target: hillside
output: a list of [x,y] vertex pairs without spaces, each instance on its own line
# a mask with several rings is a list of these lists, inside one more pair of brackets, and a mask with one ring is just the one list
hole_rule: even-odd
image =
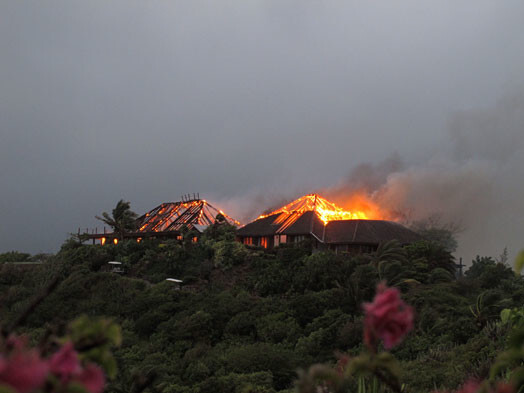
[[[522,306],[524,299],[524,281],[508,267],[489,258],[477,258],[464,277],[454,279],[454,262],[450,254],[432,243],[421,242],[402,248],[395,243],[386,244],[373,254],[356,256],[327,253],[311,253],[307,243],[295,247],[281,246],[271,251],[246,247],[234,241],[234,233],[226,226],[211,226],[199,243],[151,240],[102,246],[81,245],[71,239],[63,245],[61,251],[41,265],[22,267],[9,264],[1,264],[0,284],[3,325],[9,324],[41,289],[57,276],[60,284],[30,315],[20,332],[29,334],[35,342],[51,330],[57,330],[68,321],[82,314],[111,317],[122,327],[123,345],[114,351],[118,366],[118,375],[108,386],[107,392],[131,392],[139,379],[151,379],[149,390],[163,393],[200,392],[273,392],[292,391],[299,369],[307,370],[313,363],[335,364],[338,353],[358,354],[362,349],[362,303],[372,300],[378,281],[401,290],[403,299],[415,308],[415,329],[393,352],[403,367],[402,381],[414,392],[428,392],[436,388],[455,388],[470,376],[485,378],[498,352],[504,349],[508,328],[500,323],[500,310]],[[110,272],[107,261],[121,261],[127,272],[122,275]],[[184,283],[179,291],[167,277],[182,279]]]

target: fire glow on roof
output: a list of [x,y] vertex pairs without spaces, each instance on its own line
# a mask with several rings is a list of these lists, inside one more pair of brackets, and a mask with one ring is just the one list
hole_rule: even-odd
[[176,202],[164,203],[144,215],[138,219],[138,224],[139,232],[151,232],[180,231],[185,225],[188,229],[192,229],[196,225],[200,225],[207,226],[213,224],[217,215],[221,214],[229,224],[237,226],[241,224],[227,215],[222,211],[217,209],[204,200],[199,199]]
[[348,211],[341,208],[316,194],[308,194],[276,210],[264,215],[259,216],[258,218],[265,218],[274,215],[279,215],[272,224],[280,225],[279,233],[292,225],[301,215],[307,211],[314,211],[321,220],[326,224],[331,221],[339,220],[362,219],[370,219],[364,211]]

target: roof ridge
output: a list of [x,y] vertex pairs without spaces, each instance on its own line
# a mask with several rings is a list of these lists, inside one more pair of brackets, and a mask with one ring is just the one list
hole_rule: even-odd
[[353,243],[355,241],[358,228],[360,220],[357,220],[355,227],[355,228],[352,239]]

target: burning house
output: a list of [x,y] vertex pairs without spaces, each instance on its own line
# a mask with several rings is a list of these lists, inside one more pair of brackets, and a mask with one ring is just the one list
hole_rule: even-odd
[[382,220],[369,219],[366,213],[359,211],[346,211],[316,194],[308,194],[272,212],[262,215],[252,222],[244,226],[237,231],[237,237],[242,243],[270,248],[283,243],[296,243],[307,239],[311,241],[315,249],[328,249],[338,252],[346,252],[357,253],[374,251],[380,243],[396,239],[402,244],[407,244],[421,239],[416,233],[395,222]]
[[[191,231],[195,234],[194,241],[196,241],[199,234],[203,232],[208,226],[216,222],[217,218],[234,226],[239,227],[240,223],[229,216],[221,210],[217,209],[205,200],[201,199],[196,195],[183,197],[181,201],[163,203],[141,216],[136,221],[136,231],[124,233],[123,238],[134,239],[140,241],[144,238],[152,237],[163,238],[176,238],[182,240],[182,231]],[[104,229],[103,233],[90,233],[82,235],[87,239],[97,240],[103,245],[108,242],[118,243],[120,236],[118,233],[108,232]]]

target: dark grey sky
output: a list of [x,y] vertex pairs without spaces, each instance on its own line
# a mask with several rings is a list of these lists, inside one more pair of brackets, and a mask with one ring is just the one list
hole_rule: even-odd
[[[495,253],[505,246],[520,247],[514,231],[524,225],[513,216],[523,215],[521,159],[524,122],[519,110],[508,109],[508,100],[524,110],[524,72],[524,2],[512,1],[312,1],[306,0],[222,1],[17,1],[5,0],[0,6],[0,234],[0,250],[55,251],[70,231],[97,224],[94,215],[112,208],[119,198],[128,199],[139,214],[165,201],[178,199],[182,193],[197,192],[245,216],[252,212],[251,200],[269,202],[299,192],[335,186],[362,162],[377,164],[396,153],[404,163],[404,172],[393,174],[379,194],[390,203],[418,206],[431,197],[419,193],[434,184],[411,183],[409,196],[400,201],[396,189],[399,179],[427,179],[427,171],[453,177],[462,174],[448,194],[436,198],[456,216],[470,205],[481,206],[465,215],[464,253],[468,255],[479,242],[479,252]],[[493,217],[479,222],[479,210],[495,206],[516,213]],[[481,197],[492,193],[494,186],[507,200]],[[485,245],[485,238],[496,239]]]

